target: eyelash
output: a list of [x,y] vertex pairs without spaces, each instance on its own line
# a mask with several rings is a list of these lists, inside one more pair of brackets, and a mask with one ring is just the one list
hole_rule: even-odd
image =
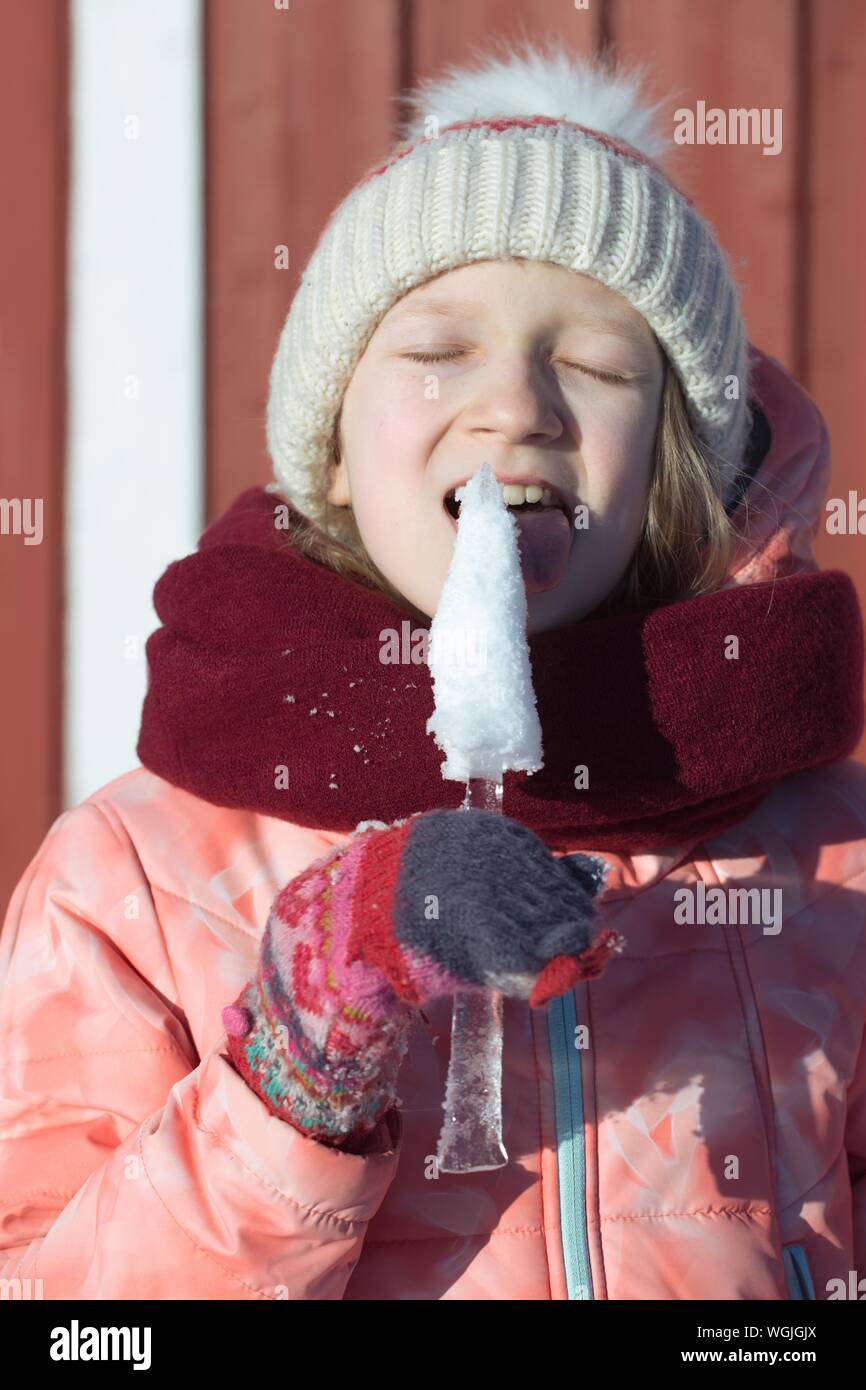
[[[586,366],[579,366],[573,363],[563,362],[563,365],[573,370],[582,372],[598,380],[614,384],[626,384],[629,379],[614,373],[608,373]],[[432,364],[438,362],[453,360],[463,354],[463,350],[454,350],[447,353],[438,354],[428,353],[407,353],[406,356],[411,360],[425,364]]]

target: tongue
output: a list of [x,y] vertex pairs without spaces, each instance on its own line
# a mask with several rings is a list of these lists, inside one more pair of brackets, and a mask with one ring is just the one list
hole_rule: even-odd
[[558,508],[546,507],[534,512],[520,508],[513,513],[518,526],[518,547],[525,586],[527,593],[541,592],[555,586],[562,579],[568,559],[572,537],[572,529],[567,516]]

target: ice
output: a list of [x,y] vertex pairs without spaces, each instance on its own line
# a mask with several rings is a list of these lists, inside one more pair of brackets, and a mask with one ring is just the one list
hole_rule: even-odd
[[517,521],[507,508],[489,463],[485,463],[457,493],[462,502],[452,560],[429,631],[428,661],[433,681],[435,711],[425,728],[446,755],[441,767],[442,778],[466,782],[478,778],[500,781],[505,770],[535,772],[543,766],[540,723],[537,715],[526,636],[527,600],[519,558]]
[[437,1156],[438,1166],[441,1172],[484,1171],[501,1167],[508,1160],[501,1134],[502,1020],[502,996],[497,994],[482,995],[460,992],[455,997],[452,1024],[452,1057],[457,1059],[449,1067],[442,1107],[445,1112]]
[[[441,766],[442,778],[466,782],[463,810],[502,811],[502,781],[505,770],[535,772],[543,766],[541,737],[526,636],[527,602],[519,556],[517,522],[508,509],[489,464],[485,463],[456,494],[461,505],[451,563],[431,626],[427,657],[433,679],[434,711],[426,726],[446,756]],[[508,1162],[502,1139],[501,1083],[503,1032],[503,999],[499,993],[478,994],[459,991],[454,996],[450,1053],[443,1121],[437,1148],[438,1170],[453,1173],[491,1170]]]

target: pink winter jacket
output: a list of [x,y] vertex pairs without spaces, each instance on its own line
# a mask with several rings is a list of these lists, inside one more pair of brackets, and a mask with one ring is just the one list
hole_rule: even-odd
[[[440,1000],[414,1028],[399,1085],[403,1116],[378,1151],[354,1156],[316,1143],[271,1114],[227,1061],[220,1014],[254,971],[264,924],[278,888],[345,836],[209,804],[136,767],[58,817],[15,890],[0,939],[0,1277],[47,1299],[819,1299],[852,1296],[866,1269],[866,770],[847,762],[785,779],[741,824],[707,842],[671,847],[670,852],[616,857],[599,911],[628,941],[601,978],[533,1013],[521,1002],[506,1001],[502,1117],[509,1164],[495,1172],[435,1176],[435,1154],[447,1068],[451,1001]],[[732,570],[731,583],[814,567],[810,543],[828,479],[827,433],[813,404],[776,361],[762,357],[758,382],[774,440],[759,477],[775,493],[778,525],[755,519],[755,559]],[[767,912],[752,924],[683,927],[674,921],[674,891],[695,884],[766,889]],[[784,889],[784,922],[770,921],[775,888]]]

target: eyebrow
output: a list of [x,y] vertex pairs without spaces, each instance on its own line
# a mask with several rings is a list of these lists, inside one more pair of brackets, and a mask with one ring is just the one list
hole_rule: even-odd
[[[430,299],[407,305],[397,313],[392,321],[395,325],[431,315],[446,317],[465,315],[489,307],[482,302],[470,301],[457,302]],[[647,339],[638,326],[627,320],[614,320],[586,310],[574,312],[572,320],[576,325],[623,338],[642,347],[646,346]]]

